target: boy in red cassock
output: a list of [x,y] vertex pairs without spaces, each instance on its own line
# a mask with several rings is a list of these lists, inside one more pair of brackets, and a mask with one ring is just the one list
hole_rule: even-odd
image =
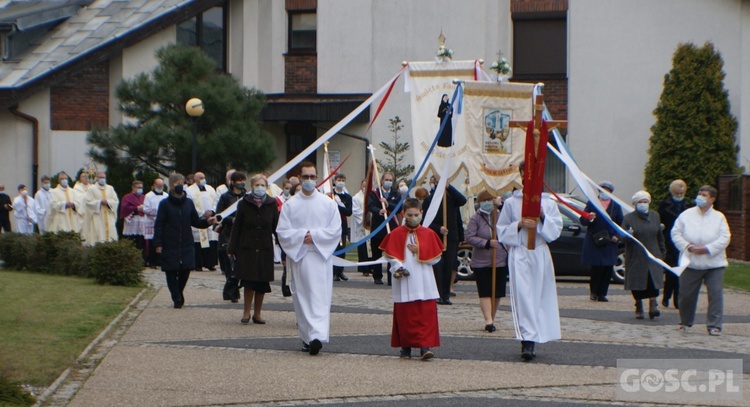
[[440,260],[443,249],[442,241],[434,231],[420,225],[422,218],[421,204],[417,199],[409,198],[403,203],[405,224],[396,228],[382,240],[380,247],[390,264],[393,275],[392,293],[394,304],[391,347],[401,347],[400,358],[411,359],[411,348],[420,348],[420,360],[432,359],[434,355],[430,348],[440,346],[436,300],[439,296],[432,266]]

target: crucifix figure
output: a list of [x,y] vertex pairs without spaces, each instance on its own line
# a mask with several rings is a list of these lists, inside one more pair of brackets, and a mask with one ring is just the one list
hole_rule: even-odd
[[[558,127],[566,128],[568,121],[553,120],[549,121],[542,119],[542,113],[544,109],[544,95],[538,94],[534,102],[533,111],[533,117],[531,121],[522,121],[510,120],[510,126],[526,130],[526,141],[524,155],[523,196],[522,217],[539,220],[541,213],[541,196],[543,189],[548,136],[548,132]],[[528,249],[533,250],[535,246],[536,229],[528,229]]]

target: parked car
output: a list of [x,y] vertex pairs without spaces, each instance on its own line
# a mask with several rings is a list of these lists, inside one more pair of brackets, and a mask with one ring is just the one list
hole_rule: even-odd
[[[563,222],[563,227],[560,237],[549,245],[555,269],[556,276],[590,276],[590,266],[581,264],[581,255],[586,229],[579,221],[579,215],[564,204],[558,202],[558,208],[561,214]],[[468,245],[461,245],[458,252],[458,280],[474,280],[470,265],[472,248]],[[623,283],[625,271],[624,256],[624,247],[621,243],[618,248],[618,255],[612,276],[612,281],[616,283]],[[566,195],[560,195],[566,202],[582,211],[587,203],[578,197]]]

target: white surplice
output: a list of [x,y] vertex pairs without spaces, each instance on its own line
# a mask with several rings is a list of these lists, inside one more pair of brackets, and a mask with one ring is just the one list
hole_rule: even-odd
[[81,216],[81,222],[79,222],[78,227],[75,231],[79,233],[83,236],[85,233],[83,229],[86,225],[87,219],[88,213],[87,215],[86,198],[86,193],[91,185],[92,184],[83,184],[77,181],[73,188],[76,193],[77,199],[75,202],[76,206],[76,211],[78,211]]
[[[419,262],[417,256],[405,247],[404,248],[405,254],[403,263],[397,259],[386,256],[390,265],[390,271],[395,272],[401,268],[408,270],[410,274],[408,277],[397,278],[392,279],[392,295],[394,303],[400,303],[427,300],[440,298],[432,266],[440,261],[442,257],[437,257],[431,261],[425,262]],[[407,244],[415,244],[414,235],[409,234]]]
[[35,201],[36,212],[37,220],[37,224],[39,228],[40,233],[44,233],[47,232],[45,222],[47,213],[49,209],[51,197],[51,190],[46,190],[42,188],[37,191],[34,197]]
[[[291,277],[290,287],[292,291],[297,325],[301,339],[307,344],[315,338],[326,344],[329,340],[333,269],[332,256],[341,238],[341,221],[337,205],[333,200],[316,190],[310,197],[300,192],[284,203],[282,207],[277,228],[279,242],[287,256],[287,268]],[[303,243],[308,230],[312,236],[313,244]]]
[[168,197],[169,193],[162,191],[162,194],[157,194],[152,190],[145,195],[144,202],[144,212],[145,216],[144,225],[144,237],[147,241],[153,239],[155,221],[159,205],[162,200]]
[[[82,237],[84,240],[84,245],[92,246],[97,243],[118,240],[118,234],[115,226],[118,216],[117,211],[119,200],[112,186],[108,185],[103,186],[97,185],[92,185],[87,189],[85,198],[86,208],[86,220],[82,229]],[[107,205],[102,205],[103,200],[107,200]]]
[[[64,188],[59,185],[51,191],[50,205],[45,218],[45,227],[47,231],[51,233],[62,232],[80,232],[83,221],[84,208],[81,206],[82,202],[77,191],[70,187]],[[76,207],[66,207],[68,203],[73,203]]]
[[16,218],[16,222],[17,232],[21,234],[34,234],[34,226],[37,222],[37,219],[35,205],[35,200],[29,196],[24,197],[19,195],[14,200],[12,204],[13,206],[14,217]]
[[[209,185],[205,185],[204,191],[201,191],[197,183],[185,189],[188,198],[192,199],[199,217],[203,216],[206,210],[215,211],[218,202],[218,198],[215,189]],[[218,234],[214,233],[212,228],[202,229],[196,228],[192,228],[194,243],[201,243],[201,248],[210,248],[210,243],[208,242],[218,240]]]
[[556,203],[550,199],[549,194],[543,194],[541,201],[544,221],[537,224],[534,250],[527,250],[528,229],[522,227],[519,232],[519,223],[521,219],[522,191],[515,191],[512,198],[505,201],[497,224],[498,239],[508,249],[508,259],[511,306],[516,338],[520,340],[543,343],[561,338],[559,314],[554,269],[548,243],[558,239],[562,230],[562,219]]

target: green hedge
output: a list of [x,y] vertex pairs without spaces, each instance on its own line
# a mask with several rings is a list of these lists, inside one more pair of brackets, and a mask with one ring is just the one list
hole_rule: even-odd
[[23,235],[15,233],[5,233],[0,235],[0,258],[4,263],[4,268],[50,274],[65,275],[74,275],[94,278],[100,284],[134,286],[141,284],[143,267],[141,253],[130,240],[123,240],[98,244],[92,247],[82,246],[80,236],[76,233],[66,232],[62,233],[46,233],[42,235]]

